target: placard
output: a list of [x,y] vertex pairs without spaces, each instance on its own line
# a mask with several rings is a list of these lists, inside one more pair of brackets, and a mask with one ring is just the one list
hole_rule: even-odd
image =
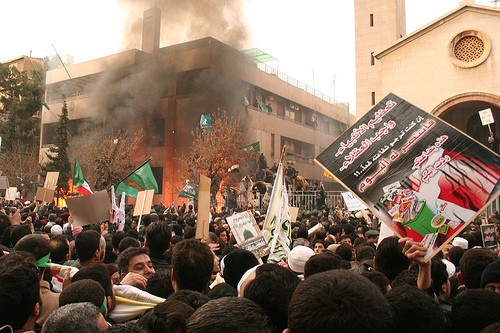
[[494,249],[498,246],[495,228],[495,224],[487,224],[483,225],[480,225],[481,234],[482,236],[483,246],[486,248]]
[[96,192],[90,195],[67,198],[66,201],[67,206],[70,213],[73,217],[73,225],[80,226],[99,223],[110,220],[111,204],[109,196],[106,190],[101,190],[103,191]]
[[10,201],[15,201],[17,192],[17,187],[9,187],[6,191],[5,200]]
[[6,176],[0,176],[0,190],[7,190],[9,188],[9,184],[8,177]]
[[295,222],[297,221],[297,217],[299,212],[299,208],[298,207],[294,207],[290,206],[289,209],[290,216],[290,220],[291,222]]
[[54,197],[55,191],[54,189],[50,189],[41,187],[37,187],[37,189],[35,198],[37,201],[46,202],[44,203],[50,202],[52,201]]
[[211,179],[203,175],[200,175],[200,179],[198,197],[198,203],[197,222],[196,227],[195,238],[198,239],[208,238],[209,231],[210,213],[210,193]]
[[153,189],[151,190],[139,191],[137,196],[135,205],[133,213],[133,216],[147,215],[150,214],[154,194],[154,190]]
[[55,190],[57,186],[58,176],[59,178],[59,172],[47,172],[43,188],[53,189]]
[[241,248],[248,250],[254,254],[257,259],[269,255],[269,247],[263,236],[261,231],[257,224],[253,214],[249,211],[246,211],[225,217],[237,242]]
[[367,206],[362,202],[356,196],[350,192],[342,192],[341,194],[343,198],[346,205],[348,211],[358,211],[362,210],[367,209]]
[[359,120],[316,158],[316,162],[335,176],[337,180],[364,202],[383,222],[388,224],[399,237],[411,237],[430,246],[424,259],[428,260],[438,252],[499,195],[500,165],[500,157],[492,151],[438,118],[422,110],[391,93]]
[[479,111],[479,114],[482,125],[485,126],[491,124],[495,122],[494,119],[491,109],[492,108],[490,108],[483,110]]

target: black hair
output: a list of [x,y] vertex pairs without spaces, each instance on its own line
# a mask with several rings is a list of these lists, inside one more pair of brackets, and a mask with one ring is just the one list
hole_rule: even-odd
[[150,249],[151,255],[158,256],[162,256],[169,247],[172,234],[172,229],[167,223],[163,222],[152,222],[145,230],[145,236],[147,243],[147,247]]
[[437,333],[443,333],[446,323],[445,317],[439,304],[426,293],[414,286],[408,285],[397,286],[387,294],[387,299],[391,308],[393,333],[418,333],[422,332]]
[[378,289],[364,277],[358,274],[344,270],[331,270],[314,275],[300,283],[290,300],[288,318],[288,326],[290,333],[337,332],[352,333],[361,332],[384,333],[389,331],[391,318],[390,309],[386,299]]
[[95,256],[96,251],[100,250],[100,240],[101,236],[98,231],[92,230],[86,230],[78,234],[75,240],[75,245],[76,251],[81,262],[82,261],[87,261],[91,259]]
[[481,330],[489,325],[500,321],[500,295],[492,291],[484,289],[472,289],[470,290],[465,290],[457,295],[452,305],[452,325],[454,333],[479,333]]
[[256,270],[256,277],[246,288],[244,292],[244,297],[249,299],[260,305],[270,318],[276,332],[281,332],[287,327],[288,315],[288,306],[293,293],[300,282],[298,276],[289,270],[278,265],[269,263],[259,266]]
[[304,277],[307,278],[315,274],[330,270],[336,269],[340,269],[342,258],[338,254],[330,252],[325,252],[325,253],[313,255],[306,262],[304,268]]
[[187,332],[192,333],[228,333],[226,332],[239,333],[249,332],[256,333],[270,333],[274,332],[269,319],[265,313],[258,305],[246,298],[230,297],[224,297],[218,299],[212,300],[195,311],[188,321],[187,326]]
[[379,244],[376,250],[375,255],[375,270],[380,271],[386,275],[391,281],[402,271],[407,269],[411,261],[403,254],[401,245],[399,243],[399,238],[395,236],[391,236],[383,239]]
[[[180,289],[190,289],[196,291],[204,291],[208,285],[212,274],[214,262],[213,254],[207,245],[202,243],[198,240],[192,239],[187,239],[176,244],[173,250],[172,259],[172,268],[175,282],[179,290]],[[196,271],[196,275],[192,273]]]

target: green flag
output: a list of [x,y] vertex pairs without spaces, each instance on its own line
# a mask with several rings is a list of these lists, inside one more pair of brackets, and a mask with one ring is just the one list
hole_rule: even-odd
[[258,140],[257,142],[247,145],[241,148],[241,150],[246,151],[253,152],[257,153],[260,152],[260,143]]
[[120,193],[125,192],[127,196],[137,198],[138,193],[139,191],[155,189],[154,193],[158,193],[158,185],[156,180],[154,176],[150,165],[148,161],[141,166],[133,172],[117,185],[116,193]]

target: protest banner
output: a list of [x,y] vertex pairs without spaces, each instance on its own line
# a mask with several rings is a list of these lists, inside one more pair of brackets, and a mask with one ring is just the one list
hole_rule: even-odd
[[261,258],[269,254],[269,247],[263,236],[259,227],[257,224],[253,215],[250,211],[246,211],[226,217],[226,219],[237,242],[241,248],[251,251],[257,258]]
[[208,238],[210,217],[210,193],[211,179],[203,175],[200,175],[199,189],[198,196],[198,201],[197,222],[196,227],[195,238],[198,239]]
[[17,187],[10,187],[6,190],[5,199],[7,201],[15,201],[17,192],[18,191]]
[[6,176],[1,176],[1,170],[0,172],[0,196],[5,197],[7,190],[10,186],[9,185],[8,177]]
[[347,207],[348,212],[349,211],[356,211],[363,210],[367,208],[367,206],[363,203],[353,194],[349,192],[342,192],[341,194]]
[[81,226],[98,223],[109,220],[110,217],[111,205],[110,199],[106,190],[101,190],[103,191],[96,192],[90,195],[67,198],[66,201],[67,206],[70,213],[73,217],[73,224],[77,226]]
[[44,185],[43,187],[48,189],[52,189],[55,190],[57,186],[58,176],[59,178],[59,172],[47,172],[45,179]]
[[483,246],[486,248],[494,249],[498,246],[495,229],[495,225],[493,224],[485,224],[480,226],[481,233],[482,237]]
[[439,251],[499,195],[500,163],[500,156],[440,119],[422,110],[393,94],[390,94],[360,119],[317,157],[315,161],[366,204],[370,209],[400,237],[410,237],[429,246],[425,259],[428,260]]
[[137,231],[141,230],[140,229],[141,224],[142,216],[150,214],[151,210],[152,203],[155,190],[154,189],[150,189],[150,190],[141,191],[137,192],[137,196],[136,203],[133,214],[135,216],[139,216],[138,222],[137,225]]
[[55,191],[56,190],[52,189],[41,187],[37,187],[37,189],[35,198],[37,201],[46,202],[44,203],[50,202],[52,201],[54,197]]

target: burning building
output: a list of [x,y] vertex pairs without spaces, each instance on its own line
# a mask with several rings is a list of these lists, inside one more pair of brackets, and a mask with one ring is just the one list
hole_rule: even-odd
[[[199,125],[200,115],[226,110],[230,116],[239,117],[245,128],[247,143],[259,142],[261,151],[271,164],[279,160],[281,149],[286,144],[288,153],[285,161],[298,170],[305,178],[318,180],[322,178],[322,171],[312,160],[353,122],[348,105],[334,103],[332,99],[266,65],[259,60],[267,55],[258,49],[243,52],[212,37],[206,37],[160,48],[161,11],[157,7],[144,12],[142,31],[142,50],[134,49],[70,66],[48,71],[46,82],[46,100],[52,110],[60,110],[62,106],[62,95],[66,97],[69,113],[71,135],[77,138],[89,126],[133,130],[144,129],[145,135],[140,147],[141,153],[152,157],[151,164],[161,192],[155,196],[155,202],[173,202],[186,179],[179,179],[175,170],[181,167],[176,157],[188,149],[192,141],[191,131]],[[58,113],[44,110],[42,116],[41,157],[53,141]]]

